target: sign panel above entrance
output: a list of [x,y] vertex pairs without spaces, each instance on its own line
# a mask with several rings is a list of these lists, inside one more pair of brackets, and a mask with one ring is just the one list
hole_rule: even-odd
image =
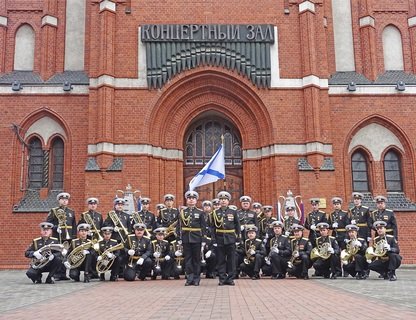
[[235,70],[240,74],[247,77],[253,84],[260,88],[270,88],[271,77],[270,64],[270,47],[274,42],[274,25],[248,25],[184,24],[182,25],[142,25],[141,30],[141,40],[146,46],[147,80],[148,88],[160,88],[170,79],[181,71],[203,65],[220,66],[231,70]]

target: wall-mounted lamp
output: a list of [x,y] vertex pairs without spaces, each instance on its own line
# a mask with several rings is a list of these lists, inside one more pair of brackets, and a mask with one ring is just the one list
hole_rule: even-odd
[[396,85],[396,90],[399,91],[405,91],[406,87],[405,89],[405,83],[402,81],[398,81]]
[[21,81],[15,80],[14,80],[12,84],[12,90],[17,92],[18,91],[22,90],[23,87],[22,86],[20,82]]
[[73,88],[73,87],[69,81],[65,81],[63,84],[63,91],[68,92],[72,90]]
[[355,82],[350,82],[349,84],[348,82],[347,89],[347,90],[351,92],[356,91],[356,86]]

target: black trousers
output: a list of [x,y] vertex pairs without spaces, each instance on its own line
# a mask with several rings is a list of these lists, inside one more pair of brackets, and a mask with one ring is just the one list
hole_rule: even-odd
[[284,257],[274,252],[273,251],[270,255],[271,269],[272,275],[282,274],[285,275],[287,271],[288,265],[289,257]]
[[246,273],[247,275],[251,277],[255,275],[255,274],[259,274],[263,259],[263,256],[259,254],[256,254],[253,261],[252,259],[249,264],[244,263],[244,260],[240,265],[240,267],[241,271]]
[[40,269],[34,269],[31,267],[27,270],[26,274],[32,281],[41,280],[42,276],[42,273],[47,272],[48,272],[48,278],[49,278],[53,277],[58,269],[62,264],[62,260],[55,256],[55,258],[47,263],[46,266]]
[[296,276],[297,277],[302,277],[308,275],[308,268],[309,270],[311,264],[310,261],[309,256],[306,254],[300,254],[300,256],[294,261],[293,266],[293,267],[288,269],[288,272],[292,275]]
[[344,272],[346,272],[352,276],[354,277],[357,273],[362,273],[366,270],[368,266],[364,256],[359,254],[354,255],[354,260],[345,265],[343,265]]
[[187,282],[191,283],[191,282],[200,280],[201,266],[201,243],[183,243],[184,262],[185,266],[185,271],[187,278]]
[[92,258],[91,254],[86,254],[83,262],[79,267],[72,269],[70,269],[69,274],[71,279],[76,280],[74,281],[79,281],[80,273],[82,271],[84,271],[84,276],[90,274],[92,270],[91,268],[92,262]]
[[144,280],[149,272],[151,271],[153,265],[153,261],[149,257],[144,260],[144,261],[142,265],[137,264],[137,261],[133,263],[133,267],[126,265],[124,272],[124,280],[129,281],[134,281],[136,277],[136,273],[137,274],[140,280]]
[[161,275],[163,279],[164,278],[169,278],[172,273],[172,269],[174,261],[173,259],[167,260],[163,259],[163,260],[159,262],[160,271],[157,270],[156,265],[156,261],[154,261],[153,266],[153,278],[158,277],[156,276]]
[[336,274],[337,270],[337,268],[340,268],[340,260],[338,255],[332,254],[331,254],[329,258],[325,260],[320,258],[317,259],[313,264],[313,266],[317,273],[325,276],[329,276],[331,274],[329,273]]
[[223,245],[218,244],[216,252],[217,254],[217,269],[219,276],[219,282],[228,282],[234,280],[236,269],[236,248],[234,243],[231,244]]
[[375,271],[381,274],[383,274],[389,272],[393,272],[400,267],[402,258],[399,254],[389,252],[388,255],[388,259],[378,259],[373,261],[368,265],[368,269]]

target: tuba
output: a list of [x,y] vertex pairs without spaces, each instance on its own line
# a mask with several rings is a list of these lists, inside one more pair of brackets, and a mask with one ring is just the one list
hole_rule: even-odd
[[347,242],[346,247],[346,249],[343,249],[341,252],[340,257],[342,264],[346,265],[353,260],[355,256],[358,253],[359,249],[359,248],[356,244],[358,240],[356,238],[352,238]]
[[[98,274],[104,273],[110,269],[114,262],[117,257],[114,254],[112,258],[108,258],[108,253],[114,252],[114,251],[123,249],[124,247],[123,243],[120,243],[107,249],[98,257],[96,266],[96,270]],[[98,258],[102,257],[101,258],[101,259]]]
[[118,233],[120,237],[123,244],[127,241],[128,232],[126,228],[124,226],[114,210],[113,210],[108,213],[108,214],[113,223],[116,228],[117,226]]
[[317,247],[313,248],[311,252],[310,257],[312,261],[317,259],[320,258],[324,260],[327,260],[331,255],[331,253],[329,253],[329,249],[333,247],[332,246],[331,242],[325,242],[323,243]]
[[60,244],[53,244],[46,245],[39,249],[39,253],[42,255],[42,259],[37,259],[34,257],[30,263],[30,267],[36,270],[42,269],[42,268],[46,266],[49,261],[49,257],[53,254],[52,251],[57,251],[62,252],[63,249],[68,249],[67,244],[69,243],[65,242],[66,245]]
[[[65,231],[65,240],[69,240],[72,238],[71,237],[68,231],[68,227],[66,221],[67,219],[66,214],[64,209],[60,208],[54,208],[53,210],[54,214],[58,221],[58,228],[62,230],[63,228]],[[62,243],[62,237],[60,233],[59,236],[60,243]]]
[[86,257],[86,256],[83,251],[86,250],[90,249],[96,242],[95,240],[90,240],[78,246],[71,251],[67,257],[66,261],[64,262],[64,266],[68,269],[74,269],[79,267],[84,261]]
[[382,239],[376,243],[373,247],[368,247],[365,254],[366,259],[368,263],[369,263],[375,259],[380,258],[385,256],[387,252],[387,249],[385,249],[385,245],[387,244],[387,240],[385,235],[384,238],[385,239]]
[[[140,223],[144,224],[144,223],[140,216],[139,212],[135,211],[133,211],[131,215],[132,219],[133,219],[134,223]],[[145,228],[144,233],[145,236],[151,238],[151,235],[147,228]]]

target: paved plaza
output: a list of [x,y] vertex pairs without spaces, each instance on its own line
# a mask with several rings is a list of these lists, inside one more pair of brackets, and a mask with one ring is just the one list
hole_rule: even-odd
[[0,271],[1,290],[0,295],[0,319],[39,319],[44,318],[67,319],[245,319],[372,319],[416,319],[416,268],[402,268],[397,271],[398,281],[394,282],[378,279],[376,274],[371,274],[369,279],[360,281],[350,278],[339,278],[335,280],[314,278],[307,281],[294,279],[272,280],[268,278],[255,281],[247,278],[236,280],[236,286],[218,286],[218,281],[214,279],[202,279],[200,287],[184,287],[184,280],[155,280],[128,282],[121,280],[117,282],[101,282],[94,280],[89,284],[60,281],[53,285],[42,284],[34,285],[25,275],[24,270]]

